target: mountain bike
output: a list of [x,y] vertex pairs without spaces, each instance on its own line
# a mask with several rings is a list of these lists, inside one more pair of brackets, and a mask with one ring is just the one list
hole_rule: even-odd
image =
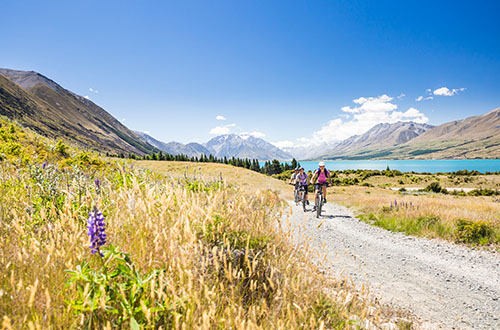
[[307,186],[301,185],[300,184],[299,191],[299,202],[302,201],[303,211],[306,212],[306,207],[307,201],[305,197],[307,192],[306,193]]
[[290,183],[292,185],[294,185],[294,200],[296,204],[300,201],[300,194],[299,187],[299,183],[294,184]]
[[321,215],[322,207],[324,203],[323,189],[322,188],[323,184],[315,184],[315,190],[316,194],[315,201],[316,217],[319,218]]
[[298,204],[298,203],[302,202],[302,204],[304,212],[306,211],[307,199],[306,201],[305,197],[307,186],[303,186],[298,183],[296,184],[295,185],[290,183],[290,184],[295,186],[294,191],[294,200],[297,206]]

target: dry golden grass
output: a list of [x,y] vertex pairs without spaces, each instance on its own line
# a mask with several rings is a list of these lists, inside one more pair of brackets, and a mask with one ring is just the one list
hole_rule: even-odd
[[[371,214],[371,220],[380,220],[379,224],[383,224],[383,219],[398,219],[402,222],[408,222],[431,217],[439,218],[440,228],[424,226],[420,229],[414,228],[408,228],[411,234],[429,237],[439,237],[455,241],[454,232],[455,224],[458,219],[463,219],[475,222],[484,221],[497,231],[500,229],[500,204],[496,197],[490,197],[456,196],[432,193],[422,194],[403,193],[386,189],[374,187],[347,186],[330,188],[331,200],[356,209],[359,214]],[[406,231],[403,226],[400,231]],[[394,207],[397,200],[398,207]],[[398,230],[397,226],[391,229]]]
[[211,163],[176,162],[172,161],[133,161],[134,166],[142,168],[146,168],[176,179],[183,178],[185,174],[188,178],[201,178],[205,180],[211,180],[218,179],[222,177],[228,184],[237,186],[247,193],[254,193],[259,190],[271,190],[277,192],[280,197],[286,199],[293,199],[293,188],[282,181],[250,170],[225,164]]
[[[100,171],[80,172],[74,169],[59,169],[50,164],[45,167],[34,165],[36,169],[20,166],[14,161],[0,168],[1,187],[0,256],[0,316],[3,329],[133,328],[136,320],[141,328],[209,329],[291,329],[356,328],[388,321],[394,311],[382,308],[359,292],[324,278],[310,261],[310,251],[296,250],[287,239],[287,233],[276,231],[283,205],[277,194],[267,190],[257,190],[265,180],[268,187],[289,187],[276,181],[238,168],[239,179],[227,179],[228,184],[212,181],[177,180],[125,165],[108,165]],[[107,290],[105,284],[96,284],[93,290],[89,283],[69,282],[68,271],[88,263],[92,271],[103,271],[102,257],[90,254],[86,223],[88,212],[94,205],[100,208],[105,216],[108,243],[130,254],[131,266],[142,276],[156,271],[158,275],[141,291],[140,300],[129,315],[125,307],[117,315],[108,311],[119,303],[115,300],[137,294],[137,288],[121,287],[118,297],[101,296],[96,301],[92,297]],[[221,166],[207,167],[208,178],[216,175]],[[100,179],[100,189],[95,188],[92,174]],[[247,185],[244,190],[236,187],[244,179]],[[179,169],[166,173],[179,178]],[[75,305],[83,306],[86,310],[79,313]],[[224,166],[227,174],[234,169]],[[119,281],[108,278],[108,283]]]
[[478,189],[482,188],[495,189],[500,189],[500,175],[488,175],[466,176],[436,175],[414,174],[406,174],[401,176],[389,177],[383,175],[370,177],[364,181],[375,186],[390,186],[400,188],[404,187],[419,188],[424,188],[432,182],[438,182],[442,187],[447,188],[462,189],[460,188],[471,189]]

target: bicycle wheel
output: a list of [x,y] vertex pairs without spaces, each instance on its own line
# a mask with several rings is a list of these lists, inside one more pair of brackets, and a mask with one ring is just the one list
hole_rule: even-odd
[[294,193],[295,197],[295,203],[298,203],[300,199],[299,200],[300,195],[300,191],[297,189],[294,190],[295,194]]

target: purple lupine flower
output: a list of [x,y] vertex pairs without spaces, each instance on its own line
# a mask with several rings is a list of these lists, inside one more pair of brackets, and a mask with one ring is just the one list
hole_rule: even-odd
[[100,188],[100,181],[97,177],[94,182],[97,190],[101,189]]
[[393,208],[393,204],[391,200],[390,205],[391,210]]
[[42,169],[45,169],[47,165],[47,162],[44,162],[42,165]]
[[101,256],[103,256],[102,252],[100,251],[100,247],[106,243],[106,239],[104,218],[103,214],[95,206],[93,211],[89,213],[89,217],[87,222],[88,234],[91,244],[88,248],[91,248],[91,253],[94,254],[98,251]]
[[398,203],[397,205],[397,200],[394,201],[394,206],[397,207]]

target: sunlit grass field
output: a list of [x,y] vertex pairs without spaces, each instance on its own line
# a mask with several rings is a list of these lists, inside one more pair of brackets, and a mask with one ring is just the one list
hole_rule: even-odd
[[169,329],[320,329],[368,327],[387,322],[406,328],[412,323],[398,317],[393,311],[368,299],[365,292],[348,287],[345,281],[324,278],[311,261],[311,251],[294,247],[287,238],[288,233],[278,230],[284,204],[277,191],[288,186],[282,182],[238,169],[233,177],[229,166],[221,178],[218,166],[202,166],[202,176],[187,169],[184,176],[185,164],[177,164],[170,170],[161,167],[158,172],[140,168],[155,164],[103,161],[97,156],[42,138],[7,121],[0,120],[0,317],[2,329]]
[[493,249],[498,249],[500,242],[500,203],[497,196],[456,196],[430,192],[422,193],[402,192],[376,187],[355,186],[338,186],[330,189],[329,200],[348,206],[353,208],[362,220],[389,230],[403,232],[407,234],[432,238],[442,238],[454,242],[475,245],[491,245]]
[[248,193],[254,193],[259,190],[270,190],[275,192],[281,197],[285,199],[293,199],[293,187],[283,181],[246,169],[224,164],[210,163],[177,162],[173,161],[133,161],[134,166],[141,168],[149,169],[175,179],[182,179],[186,177],[207,180],[220,180],[221,178],[230,185],[237,186],[244,191]]

